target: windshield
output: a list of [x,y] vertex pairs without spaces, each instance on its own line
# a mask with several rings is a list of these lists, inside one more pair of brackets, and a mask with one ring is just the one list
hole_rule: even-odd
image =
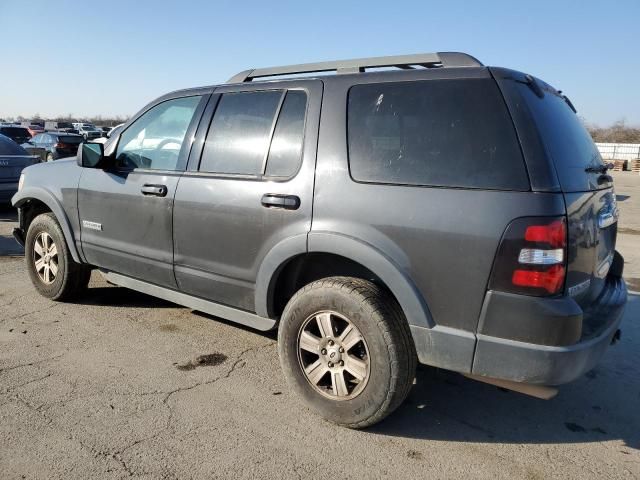
[[544,82],[538,81],[543,93],[543,98],[538,97],[528,85],[519,83],[520,89],[525,100],[530,109],[546,150],[554,163],[562,189],[566,192],[588,190],[596,188],[597,183],[596,179],[600,172],[591,173],[584,170],[590,167],[603,167],[603,161],[597,148],[585,127],[562,95]]

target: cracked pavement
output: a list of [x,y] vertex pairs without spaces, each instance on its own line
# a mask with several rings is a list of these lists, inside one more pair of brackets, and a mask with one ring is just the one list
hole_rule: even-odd
[[[0,478],[317,478],[323,476],[346,478],[601,478],[640,478],[640,295],[631,295],[622,326],[622,340],[608,351],[601,364],[586,376],[563,388],[551,402],[533,399],[435,369],[421,368],[413,391],[403,406],[386,421],[366,431],[351,431],[330,425],[307,411],[287,388],[279,367],[274,333],[260,333],[104,282],[98,274],[93,275],[89,294],[77,303],[54,303],[39,296],[30,284],[19,249],[9,234],[16,217],[10,209],[0,209]],[[621,234],[628,272],[640,271],[640,235]],[[628,181],[621,191],[632,198],[620,203],[622,214],[640,197],[640,179]]]

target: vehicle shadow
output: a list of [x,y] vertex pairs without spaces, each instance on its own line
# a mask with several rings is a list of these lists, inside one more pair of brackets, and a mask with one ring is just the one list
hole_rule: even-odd
[[21,257],[24,255],[24,251],[23,247],[19,245],[15,239],[11,236],[0,235],[0,257]]
[[18,218],[17,209],[16,209],[9,205],[0,205],[0,222],[17,222]]
[[434,440],[469,442],[485,442],[531,444],[582,443],[622,440],[628,448],[640,449],[640,417],[638,410],[640,403],[640,327],[637,320],[640,309],[640,296],[630,294],[627,313],[622,325],[623,339],[608,351],[603,360],[595,369],[573,383],[561,387],[556,398],[547,401],[537,399],[469,379],[458,374],[427,367],[419,369],[416,384],[405,404],[386,420],[368,430],[376,434]]
[[177,308],[177,305],[155,297],[129,289],[116,286],[104,285],[97,286],[91,285],[85,294],[72,303],[83,305],[107,306],[117,308],[128,308],[132,307],[143,308]]

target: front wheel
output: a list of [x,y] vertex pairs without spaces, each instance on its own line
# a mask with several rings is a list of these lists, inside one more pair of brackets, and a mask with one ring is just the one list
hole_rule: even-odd
[[289,384],[310,408],[331,422],[352,428],[363,428],[377,423],[398,407],[409,393],[415,375],[416,361],[415,349],[406,320],[399,306],[391,295],[371,282],[349,277],[332,277],[311,283],[296,293],[284,310],[279,328],[278,345],[282,368]]
[[89,267],[76,263],[71,256],[62,231],[53,213],[44,213],[36,217],[31,223],[28,230],[25,243],[25,258],[29,275],[33,284],[41,295],[54,300],[68,300],[85,290],[88,285],[91,272]]

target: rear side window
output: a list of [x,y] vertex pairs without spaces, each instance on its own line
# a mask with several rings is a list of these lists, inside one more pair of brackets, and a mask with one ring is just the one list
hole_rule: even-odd
[[[587,190],[597,188],[597,181],[594,181],[598,174],[585,172],[586,167],[601,167],[603,163],[601,156],[590,135],[580,120],[561,95],[543,82],[538,81],[543,93],[542,98],[538,97],[530,87],[524,84],[517,84],[522,95],[533,116],[536,125],[547,153],[551,158],[554,164],[562,190],[566,192]],[[605,184],[603,188],[609,186]]]
[[529,190],[529,183],[520,148],[511,119],[495,82],[490,79],[466,79],[462,80],[438,80],[357,85],[350,89],[348,100],[348,140],[350,171],[356,181],[377,183],[515,190]]
[[222,94],[207,135],[199,170],[204,172],[226,174],[279,177],[289,177],[296,173],[301,160],[307,96],[304,91],[293,90],[286,92],[282,90],[243,92]]
[[302,91],[288,91],[279,114],[270,147],[265,175],[275,177],[289,177],[296,173],[301,160],[302,152],[304,127],[307,99],[306,93]]
[[219,102],[207,135],[199,171],[216,173],[231,174],[260,175],[262,171],[269,144],[274,117],[283,96],[283,91],[260,91],[256,92],[227,93],[223,95]]

